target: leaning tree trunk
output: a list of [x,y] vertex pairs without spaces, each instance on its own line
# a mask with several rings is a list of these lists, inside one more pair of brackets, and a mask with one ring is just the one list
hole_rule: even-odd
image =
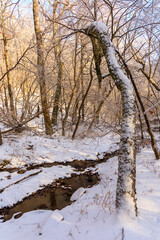
[[49,106],[47,100],[47,95],[45,78],[44,59],[44,53],[43,40],[42,33],[40,29],[39,16],[39,4],[38,0],[33,0],[33,10],[34,24],[36,37],[37,45],[37,64],[39,81],[40,87],[41,99],[41,103],[44,117],[45,129],[47,135],[52,135],[53,133],[53,131],[50,118],[49,110]]
[[92,22],[86,29],[86,33],[93,37],[93,36],[97,38],[103,50],[104,55],[108,66],[109,71],[118,89],[120,90],[122,99],[122,120],[121,133],[120,150],[118,171],[118,175],[116,197],[116,206],[118,211],[121,210],[127,213],[131,213],[137,214],[137,209],[135,195],[136,168],[135,147],[135,101],[134,90],[131,82],[123,72],[121,68],[116,59],[114,46],[109,37],[108,32],[107,34],[108,28],[103,23],[97,22]]

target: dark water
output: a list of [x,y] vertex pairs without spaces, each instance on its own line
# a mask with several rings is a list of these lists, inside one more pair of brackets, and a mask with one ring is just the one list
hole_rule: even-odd
[[13,214],[15,218],[16,218],[20,217],[23,213],[28,212],[33,210],[42,209],[52,210],[59,209],[59,210],[71,204],[70,199],[71,195],[79,188],[81,187],[88,188],[86,187],[91,187],[96,184],[99,180],[98,174],[96,173],[86,172],[86,173],[79,175],[73,174],[71,178],[60,179],[48,186],[41,190],[38,190],[37,192],[26,198],[21,202],[18,203],[14,206],[10,208],[9,207],[1,209],[0,211],[0,215],[3,215],[3,220],[6,221],[12,218]]

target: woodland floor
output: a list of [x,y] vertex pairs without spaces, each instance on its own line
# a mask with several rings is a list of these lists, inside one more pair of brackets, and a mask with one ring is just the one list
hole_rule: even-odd
[[138,217],[134,218],[124,215],[117,219],[115,208],[115,197],[117,176],[118,156],[118,148],[119,136],[113,134],[109,134],[102,137],[97,135],[92,136],[89,138],[78,138],[73,141],[66,137],[61,137],[57,135],[50,137],[27,131],[20,134],[9,134],[3,137],[3,144],[0,149],[0,212],[1,216],[0,231],[0,240],[35,240],[39,239],[48,240],[72,240],[70,239],[80,240],[84,239],[89,240],[119,240],[123,239],[130,240],[160,240],[160,186],[160,162],[156,160],[150,146],[146,146],[140,149],[137,155],[137,195]]

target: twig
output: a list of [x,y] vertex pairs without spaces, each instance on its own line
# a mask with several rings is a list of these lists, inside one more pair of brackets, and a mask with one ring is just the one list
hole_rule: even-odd
[[122,240],[124,240],[124,228],[122,228]]
[[20,58],[18,60],[14,66],[12,67],[6,72],[5,73],[0,79],[1,82],[7,74],[11,71],[15,69],[20,62],[27,52],[29,50],[35,47],[33,45],[32,47],[28,47],[24,52]]

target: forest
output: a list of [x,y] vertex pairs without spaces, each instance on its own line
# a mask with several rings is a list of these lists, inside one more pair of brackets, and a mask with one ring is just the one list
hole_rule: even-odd
[[75,240],[107,240],[160,240],[159,224],[160,220],[160,192],[159,188],[160,180],[160,98],[159,94],[160,90],[160,4],[159,0],[0,0],[0,240],[18,240],[22,239],[33,240]]

